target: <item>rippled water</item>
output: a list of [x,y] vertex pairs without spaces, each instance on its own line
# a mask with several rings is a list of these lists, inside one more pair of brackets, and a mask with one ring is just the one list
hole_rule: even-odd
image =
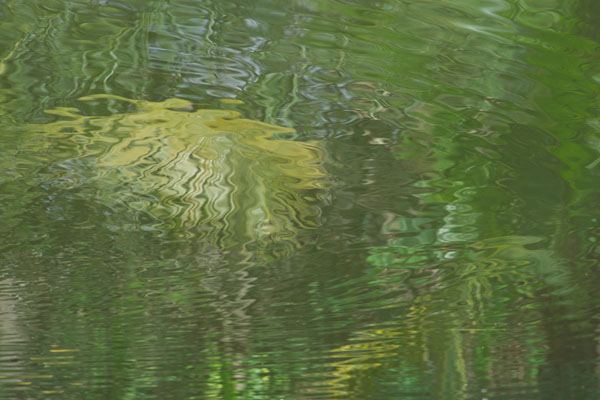
[[600,397],[600,301],[597,296],[600,229],[600,7],[592,0],[388,0],[196,1],[0,0],[0,398],[171,399],[596,399]]

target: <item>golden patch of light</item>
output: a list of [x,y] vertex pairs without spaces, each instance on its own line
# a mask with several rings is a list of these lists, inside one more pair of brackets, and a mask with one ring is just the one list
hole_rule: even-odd
[[112,189],[112,197],[131,208],[151,214],[163,224],[187,228],[200,227],[209,236],[254,240],[265,236],[291,239],[298,229],[317,227],[321,212],[319,205],[326,196],[327,175],[323,167],[324,151],[318,144],[280,139],[281,135],[291,134],[294,130],[243,118],[235,111],[212,109],[194,109],[192,103],[182,99],[170,99],[160,102],[151,102],[101,94],[80,98],[87,102],[101,100],[131,103],[137,110],[104,116],[88,116],[71,107],[56,108],[46,112],[63,118],[57,121],[32,127],[47,140],[47,147],[57,142],[67,143],[74,148],[74,158],[93,166],[93,177],[85,176]]

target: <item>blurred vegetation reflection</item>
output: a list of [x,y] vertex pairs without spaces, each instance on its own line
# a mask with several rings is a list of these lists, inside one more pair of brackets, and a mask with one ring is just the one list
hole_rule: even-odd
[[65,190],[72,190],[83,184],[94,184],[99,190],[97,201],[108,207],[128,209],[140,215],[137,225],[111,224],[109,229],[148,230],[164,231],[175,228],[184,228],[189,232],[195,230],[194,239],[220,246],[242,244],[272,235],[272,241],[293,240],[295,229],[317,227],[320,212],[316,199],[323,197],[326,173],[321,166],[324,156],[319,147],[305,143],[274,138],[275,135],[291,134],[294,130],[240,118],[239,113],[223,110],[193,110],[192,103],[181,99],[169,99],[159,102],[135,101],[108,95],[95,95],[79,99],[85,101],[104,99],[122,101],[135,105],[137,110],[131,113],[116,113],[105,116],[83,116],[74,108],[60,107],[45,112],[69,119],[29,127],[37,139],[26,149],[32,153],[60,153],[65,159],[61,166],[53,169],[54,178],[44,176],[44,184],[54,184]]
[[290,2],[246,1],[76,1],[0,0],[0,249],[0,398],[170,399],[593,399],[600,396],[598,230],[600,191],[600,54],[599,7],[592,0],[476,0],[374,1],[295,0]]

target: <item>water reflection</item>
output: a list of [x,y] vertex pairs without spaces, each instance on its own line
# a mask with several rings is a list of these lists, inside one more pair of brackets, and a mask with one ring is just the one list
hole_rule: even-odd
[[390,399],[598,398],[598,184],[598,49],[597,8],[591,2],[440,0],[389,2],[306,0],[278,3],[262,1],[59,1],[13,0],[0,2],[0,214],[0,278],[0,389],[10,398],[39,398]]
[[321,212],[319,206],[327,196],[327,174],[323,168],[324,152],[318,145],[276,138],[294,132],[292,130],[242,118],[234,111],[192,109],[192,103],[177,98],[157,103],[131,100],[114,96],[97,95],[79,99],[86,101],[104,99],[131,103],[136,106],[137,112],[99,116],[85,116],[71,108],[52,109],[46,112],[70,119],[29,127],[37,136],[29,151],[61,154],[62,158],[52,167],[51,176],[44,176],[44,185],[58,186],[62,190],[72,190],[91,183],[97,186],[101,197],[97,200],[112,208],[121,207],[150,218],[149,222],[142,221],[132,226],[114,225],[110,229],[147,230],[164,230],[172,228],[185,228],[197,241],[205,240],[219,246],[245,245],[260,238],[294,247],[295,230],[318,227]]

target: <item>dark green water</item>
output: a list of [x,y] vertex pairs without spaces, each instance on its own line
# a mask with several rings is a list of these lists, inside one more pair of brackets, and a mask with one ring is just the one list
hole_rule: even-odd
[[0,0],[0,399],[418,399],[445,400],[540,399],[600,399],[600,227],[600,8],[595,0],[345,0],[235,1],[149,0]]

